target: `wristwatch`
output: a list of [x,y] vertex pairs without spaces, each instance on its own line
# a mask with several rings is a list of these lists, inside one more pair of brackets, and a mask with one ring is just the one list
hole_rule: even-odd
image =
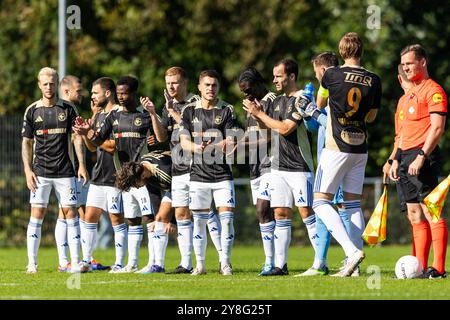
[[427,157],[424,151],[422,150],[424,149],[420,149],[418,155],[423,156],[426,158]]

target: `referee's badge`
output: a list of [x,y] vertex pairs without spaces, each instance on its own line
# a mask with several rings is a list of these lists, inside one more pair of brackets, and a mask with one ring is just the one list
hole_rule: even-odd
[[222,117],[220,116],[216,116],[214,120],[215,124],[219,125],[221,123],[222,119]]
[[134,121],[134,125],[137,126],[141,126],[142,124],[142,119],[140,118],[136,118]]
[[58,116],[58,120],[61,121],[61,122],[66,120],[66,115],[63,111],[62,113],[59,113]]

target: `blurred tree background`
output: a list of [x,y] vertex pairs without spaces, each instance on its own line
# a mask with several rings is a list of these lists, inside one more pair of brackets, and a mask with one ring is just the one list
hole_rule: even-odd
[[[450,30],[450,6],[440,1],[384,0],[363,1],[351,0],[225,0],[218,1],[200,0],[196,1],[180,0],[94,0],[68,1],[67,6],[78,5],[81,13],[81,29],[67,30],[68,44],[67,73],[79,76],[87,90],[96,78],[107,75],[114,79],[127,74],[135,75],[140,81],[139,94],[147,95],[161,107],[163,103],[164,72],[169,66],[178,65],[186,69],[190,78],[190,89],[195,93],[199,71],[214,68],[222,74],[221,98],[235,105],[239,120],[244,120],[240,94],[235,79],[245,67],[253,65],[264,75],[270,88],[274,90],[271,84],[273,63],[282,58],[291,57],[298,61],[300,67],[299,86],[311,81],[318,87],[310,61],[315,54],[325,50],[337,51],[338,40],[348,31],[358,32],[364,40],[365,49],[362,64],[381,76],[383,88],[382,109],[376,122],[369,125],[369,160],[365,176],[380,176],[382,166],[390,153],[394,130],[393,114],[401,91],[396,76],[400,50],[408,44],[421,43],[429,54],[429,74],[446,90],[450,88],[449,48]],[[2,0],[0,8],[0,116],[22,116],[27,106],[41,96],[36,84],[36,73],[44,66],[51,66],[58,70],[58,43],[57,16],[58,0]],[[0,179],[15,179],[0,185],[11,190],[10,183],[23,186],[22,173],[9,175],[9,163],[0,163],[1,169]],[[450,134],[447,130],[441,144],[444,155],[448,155]],[[236,177],[247,177],[246,167],[236,166]],[[82,110],[86,116],[89,111],[89,99],[85,99]],[[450,173],[450,161],[444,161],[443,174]],[[0,230],[0,239],[12,238]],[[248,215],[254,215],[253,208],[247,207]],[[0,227],[5,228],[5,219],[0,219]],[[2,210],[1,215],[11,215],[10,211]],[[20,124],[15,133],[20,137]]]

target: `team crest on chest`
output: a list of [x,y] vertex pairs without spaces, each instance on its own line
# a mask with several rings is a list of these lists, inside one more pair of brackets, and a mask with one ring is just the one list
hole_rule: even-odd
[[134,121],[134,125],[137,126],[141,126],[142,124],[142,119],[140,118],[136,118]]
[[218,125],[219,124],[222,122],[222,117],[220,116],[216,116],[214,120],[214,123]]
[[58,114],[58,120],[61,121],[61,122],[66,120],[66,118],[67,118],[65,113],[63,112],[62,112]]

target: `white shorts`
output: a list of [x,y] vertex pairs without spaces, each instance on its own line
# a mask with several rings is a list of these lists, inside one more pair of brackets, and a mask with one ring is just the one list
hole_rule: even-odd
[[86,205],[88,192],[89,187],[90,183],[89,182],[85,185],[83,186],[84,179],[82,177],[81,181],[78,181],[78,178],[76,178],[77,198],[77,207],[82,207],[80,206]]
[[271,208],[278,208],[285,207],[292,208],[293,204],[298,207],[311,207],[313,202],[313,187],[314,175],[310,172],[294,172],[274,170],[272,168],[271,175],[271,182],[269,186],[270,190],[271,204]]
[[250,180],[250,183],[252,195],[253,205],[256,205],[258,197],[260,199],[270,201],[270,192],[269,188],[270,184],[270,172],[266,173],[259,177],[255,179]]
[[163,194],[162,198],[161,203],[165,202],[172,203],[172,193],[169,191],[165,191]]
[[119,214],[123,211],[122,204],[122,196],[119,189],[111,186],[102,186],[91,184],[90,185],[86,203],[86,207],[94,207],[99,208],[106,212],[113,214]]
[[155,211],[150,201],[150,197],[147,188],[144,186],[140,188],[132,188],[127,192],[122,192],[122,199],[123,203],[124,217],[129,219],[132,218],[141,217],[145,215],[154,215]]
[[212,183],[191,181],[190,184],[189,196],[190,198],[189,209],[193,210],[210,209],[213,198],[217,208],[222,207],[235,207],[235,200],[234,183],[231,179],[226,181]]
[[335,194],[341,184],[344,192],[356,194],[362,194],[366,164],[368,157],[367,153],[361,154],[345,153],[327,149],[323,149],[318,165],[314,187],[314,192]]
[[30,192],[30,203],[32,207],[37,207],[46,208],[48,205],[50,195],[53,187],[54,187],[55,191],[58,201],[62,207],[76,207],[77,203],[77,197],[75,177],[59,178],[46,178],[38,176],[37,179],[37,185],[36,192]]
[[189,192],[190,174],[188,173],[178,176],[173,176],[171,185],[172,195],[172,207],[176,208],[177,207],[189,207]]

